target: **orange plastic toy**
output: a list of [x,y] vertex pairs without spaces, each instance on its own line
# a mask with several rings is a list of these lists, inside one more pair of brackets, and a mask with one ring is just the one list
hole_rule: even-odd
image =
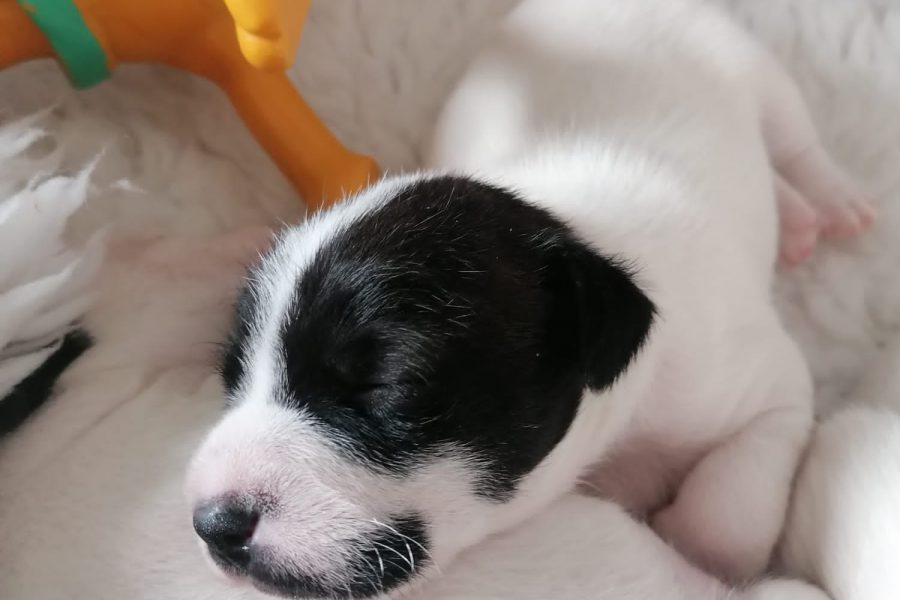
[[242,119],[314,211],[362,187],[379,175],[373,159],[347,150],[320,121],[284,74],[296,51],[310,0],[0,0],[0,69],[31,59],[57,56],[76,84],[83,86],[95,83],[121,62],[156,62],[185,70],[212,80],[226,92]]

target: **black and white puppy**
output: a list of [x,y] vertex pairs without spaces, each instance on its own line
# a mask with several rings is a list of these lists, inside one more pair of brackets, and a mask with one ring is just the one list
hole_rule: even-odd
[[513,12],[467,73],[443,113],[436,135],[432,165],[438,171],[387,179],[284,234],[248,279],[223,365],[229,409],[195,456],[188,485],[196,529],[219,568],[265,591],[298,598],[365,597],[403,591],[488,535],[521,523],[587,477],[591,486],[651,520],[656,530],[691,558],[728,579],[752,577],[764,568],[781,529],[793,474],[811,425],[811,387],[805,363],[769,301],[781,217],[781,256],[790,263],[808,256],[819,233],[854,234],[871,221],[871,212],[823,151],[796,89],[775,63],[741,31],[708,6],[691,0],[528,0]]

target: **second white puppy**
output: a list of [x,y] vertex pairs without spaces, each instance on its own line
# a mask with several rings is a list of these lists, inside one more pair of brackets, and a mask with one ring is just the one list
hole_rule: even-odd
[[197,453],[188,482],[196,530],[217,567],[268,592],[297,597],[366,597],[400,590],[436,572],[462,550],[535,514],[582,480],[642,516],[694,561],[731,580],[749,578],[764,570],[782,525],[793,475],[811,426],[811,387],[805,363],[781,324],[769,297],[782,213],[781,255],[788,263],[807,257],[820,233],[854,234],[871,221],[872,213],[822,151],[797,91],[777,65],[739,29],[707,5],[687,0],[527,0],[514,11],[469,70],[440,119],[430,173],[385,180],[281,237],[250,278],[222,365],[230,409]]
[[794,496],[783,540],[781,558],[784,565],[791,573],[801,574],[820,585],[836,600],[890,600],[897,597],[900,581],[896,558],[900,551],[900,452],[900,343],[897,337],[862,378],[864,384],[852,394],[853,404],[828,416],[818,427],[796,482]]

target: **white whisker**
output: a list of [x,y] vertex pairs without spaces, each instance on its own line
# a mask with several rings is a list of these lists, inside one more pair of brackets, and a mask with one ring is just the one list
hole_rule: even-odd
[[381,578],[383,578],[385,574],[385,569],[383,559],[380,553],[377,548],[373,546],[373,548],[375,551],[379,564],[381,572]]
[[403,554],[394,548],[388,545],[375,541],[369,541],[374,545],[379,546],[382,548],[389,550],[395,554],[408,564],[410,569],[408,573],[412,574],[414,570],[414,563],[410,562]]
[[412,559],[412,552],[408,542],[410,542],[422,550],[422,551],[431,562],[439,573],[441,573],[440,567],[434,559],[428,549],[415,539],[401,533],[393,527],[372,517],[371,522],[378,526],[383,527],[387,529],[402,539],[406,545],[407,549],[410,554],[410,559]]
[[[383,576],[384,574],[383,562],[382,565],[382,573],[380,577],[373,563],[367,558],[365,558],[366,565],[370,568],[372,572],[375,577],[374,582],[375,580],[378,584],[379,589],[383,594],[384,590]],[[373,545],[370,549],[374,550],[380,561],[380,554],[378,554],[378,550]]]

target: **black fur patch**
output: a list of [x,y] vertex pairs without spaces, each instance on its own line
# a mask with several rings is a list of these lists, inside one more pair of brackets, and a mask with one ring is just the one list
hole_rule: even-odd
[[83,352],[90,348],[93,342],[89,335],[81,330],[75,330],[67,335],[58,349],[52,354],[33,372],[13,388],[4,398],[0,399],[0,438],[14,431],[41,407],[53,394],[56,383],[59,377]]
[[389,520],[389,527],[379,528],[376,533],[347,542],[361,551],[336,576],[349,578],[344,585],[336,585],[323,576],[292,574],[279,569],[278,573],[268,568],[269,560],[251,561],[249,573],[258,587],[264,591],[278,595],[294,598],[366,598],[386,593],[412,579],[429,561],[425,549],[428,544],[426,525],[421,518],[411,514]]
[[569,228],[546,211],[528,204],[511,192],[459,177],[440,177],[413,184],[383,206],[353,222],[320,249],[299,282],[291,309],[282,326],[282,343],[291,407],[304,408],[332,432],[330,436],[348,455],[374,468],[402,476],[425,459],[447,449],[461,449],[480,465],[477,492],[498,502],[510,496],[518,481],[545,457],[568,431],[585,388],[601,389],[612,384],[638,351],[650,329],[654,307],[620,263],[598,253],[573,236]]

